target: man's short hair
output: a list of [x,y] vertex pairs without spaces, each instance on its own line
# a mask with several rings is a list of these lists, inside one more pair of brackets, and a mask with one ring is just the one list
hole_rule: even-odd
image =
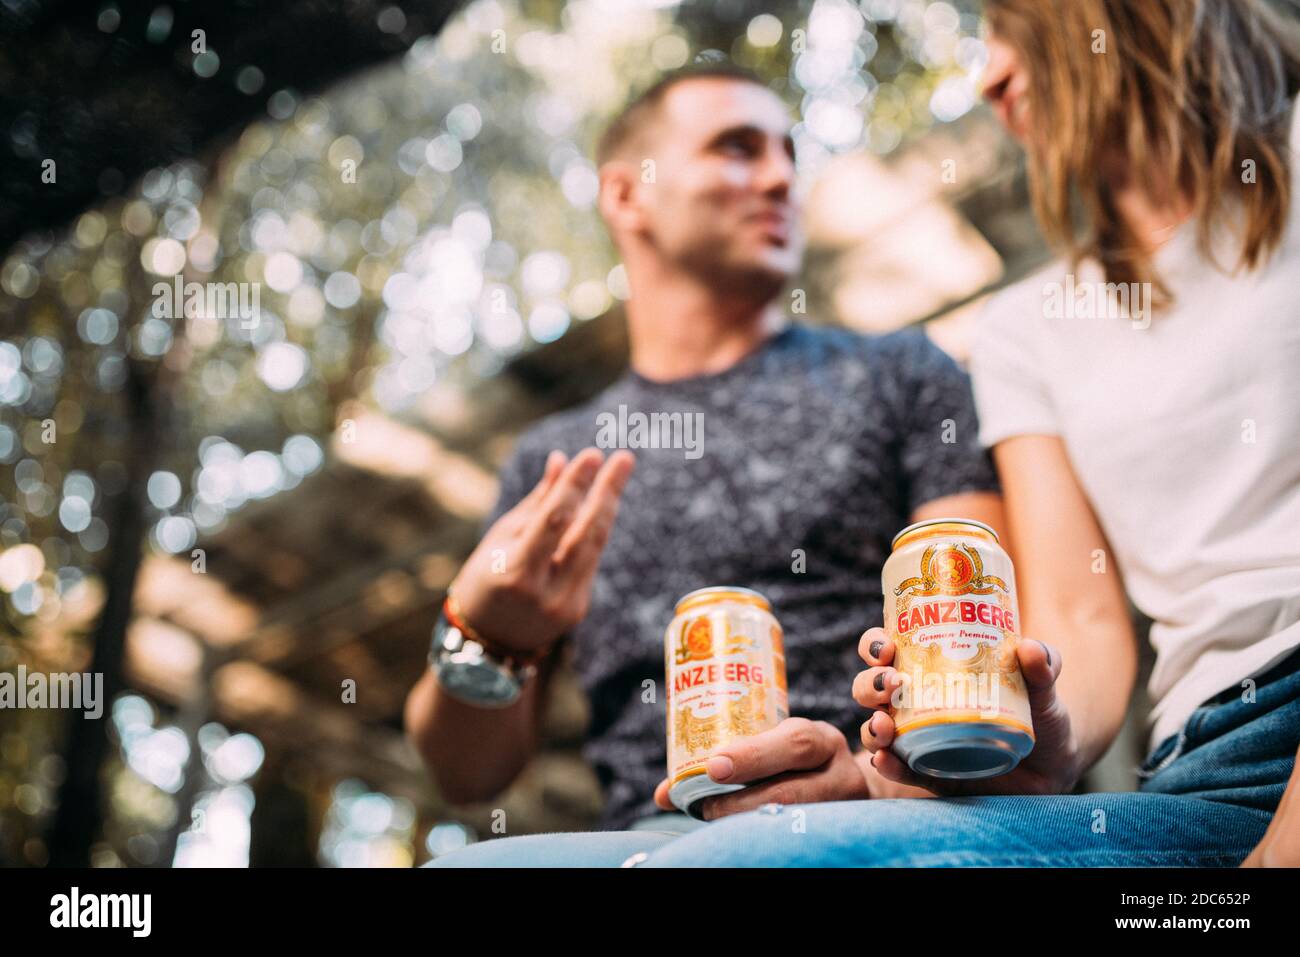
[[756,85],[769,90],[769,84],[753,71],[728,63],[708,63],[683,67],[665,74],[652,85],[631,99],[608,125],[598,142],[596,150],[596,166],[600,167],[624,150],[657,114],[667,93],[679,84],[699,79],[719,78]]

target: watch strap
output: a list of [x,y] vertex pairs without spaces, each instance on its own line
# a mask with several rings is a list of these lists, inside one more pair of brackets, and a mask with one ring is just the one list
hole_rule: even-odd
[[536,664],[550,655],[553,646],[529,651],[519,651],[507,648],[481,636],[466,620],[460,605],[453,592],[448,590],[443,605],[442,612],[448,623],[459,630],[465,637],[481,646],[488,655],[494,659],[519,667]]

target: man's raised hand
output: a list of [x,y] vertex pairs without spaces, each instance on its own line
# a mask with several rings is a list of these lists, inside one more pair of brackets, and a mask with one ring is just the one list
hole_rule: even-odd
[[489,641],[523,653],[545,648],[583,619],[589,607],[591,588],[599,560],[617,515],[621,494],[636,462],[629,452],[620,450],[607,458],[596,448],[587,448],[570,460],[560,451],[551,451],[541,480],[520,502],[491,526],[456,577],[453,588],[467,624]]

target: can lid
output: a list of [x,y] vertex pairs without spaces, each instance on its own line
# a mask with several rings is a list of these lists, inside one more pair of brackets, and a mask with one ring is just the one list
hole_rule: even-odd
[[675,614],[681,612],[685,607],[728,599],[728,598],[755,604],[769,611],[771,610],[770,602],[759,591],[739,586],[712,586],[692,591],[678,600],[675,607]]
[[[977,520],[953,517],[929,519],[911,524],[896,534],[891,542],[891,550],[895,550],[899,547],[900,541],[924,529],[926,534],[940,534],[947,532],[958,534],[972,534],[982,537],[990,537],[995,544],[999,542],[997,534],[990,526]],[[941,529],[934,526],[948,526]]]

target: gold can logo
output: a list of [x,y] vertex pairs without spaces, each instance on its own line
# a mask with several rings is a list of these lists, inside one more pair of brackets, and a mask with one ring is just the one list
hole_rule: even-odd
[[679,665],[698,660],[707,660],[713,657],[712,627],[709,615],[701,615],[687,621],[682,629],[681,640],[676,652],[676,663]]

